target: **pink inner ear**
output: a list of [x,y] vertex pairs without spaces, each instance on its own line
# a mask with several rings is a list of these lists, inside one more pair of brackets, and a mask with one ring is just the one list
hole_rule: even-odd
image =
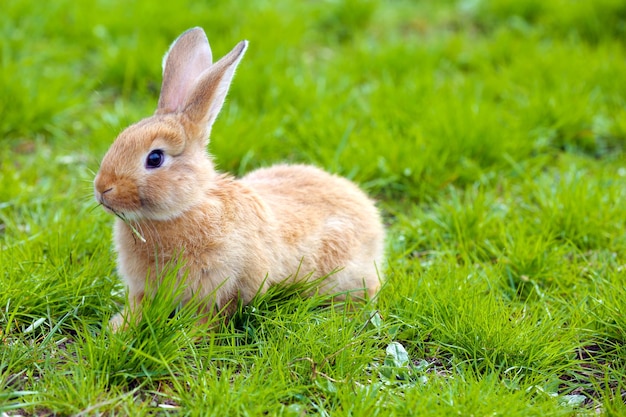
[[168,113],[182,110],[190,92],[199,77],[212,63],[212,53],[207,39],[202,29],[197,28],[188,31],[183,34],[174,42],[164,60],[163,82],[157,112]]

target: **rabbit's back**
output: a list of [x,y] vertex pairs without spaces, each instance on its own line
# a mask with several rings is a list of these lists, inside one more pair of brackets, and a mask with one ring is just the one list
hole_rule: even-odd
[[307,273],[313,270],[315,276],[321,276],[342,269],[329,280],[334,290],[343,291],[366,287],[370,296],[377,291],[381,277],[376,269],[382,266],[384,247],[384,230],[380,215],[373,201],[355,184],[344,178],[333,175],[312,166],[281,164],[251,172],[240,180],[256,193],[271,211],[285,253],[296,261],[302,263],[302,271]]

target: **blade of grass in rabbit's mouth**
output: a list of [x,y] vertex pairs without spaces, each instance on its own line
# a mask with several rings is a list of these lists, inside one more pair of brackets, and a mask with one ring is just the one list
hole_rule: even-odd
[[140,240],[144,243],[148,242],[146,240],[141,234],[132,224],[128,219],[116,211],[111,208],[107,206],[104,207],[106,207],[114,213],[114,215],[121,219],[132,231],[135,235]]

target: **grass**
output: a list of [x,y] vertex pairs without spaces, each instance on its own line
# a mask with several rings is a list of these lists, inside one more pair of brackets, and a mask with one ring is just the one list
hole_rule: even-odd
[[[35,1],[7,0],[0,15],[0,307],[0,410],[3,415],[350,415],[623,415],[626,411],[626,200],[624,146],[626,138],[626,8],[622,1],[520,0],[414,2],[369,0],[211,2],[166,3],[102,1],[92,4],[59,0],[42,12]],[[176,292],[163,290],[148,309],[141,325],[115,336],[104,327],[125,299],[111,248],[111,217],[94,206],[91,183],[100,159],[120,129],[153,111],[159,93],[161,56],[178,33],[196,24],[205,28],[217,57],[241,39],[250,39],[250,48],[236,76],[227,104],[213,131],[211,149],[221,169],[237,174],[280,161],[313,163],[353,179],[378,200],[389,230],[387,282],[375,303],[364,306],[333,304],[323,297],[302,298],[298,288],[275,288],[237,311],[229,322],[215,322],[211,331],[196,328],[191,306],[171,315]]]

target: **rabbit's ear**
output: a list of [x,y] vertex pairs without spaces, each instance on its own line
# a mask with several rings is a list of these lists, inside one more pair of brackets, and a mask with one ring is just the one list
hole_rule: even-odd
[[173,43],[163,59],[163,79],[160,97],[158,104],[157,113],[167,113],[176,112],[183,109],[187,97],[200,75],[212,65],[212,55],[210,46],[203,30],[197,27],[188,30],[179,36]]
[[226,55],[208,69],[203,72],[197,80],[192,90],[187,97],[185,107],[183,111],[190,120],[206,129],[206,137],[210,131],[210,129],[221,109],[225,99],[236,69],[247,48],[248,41],[241,41]]

